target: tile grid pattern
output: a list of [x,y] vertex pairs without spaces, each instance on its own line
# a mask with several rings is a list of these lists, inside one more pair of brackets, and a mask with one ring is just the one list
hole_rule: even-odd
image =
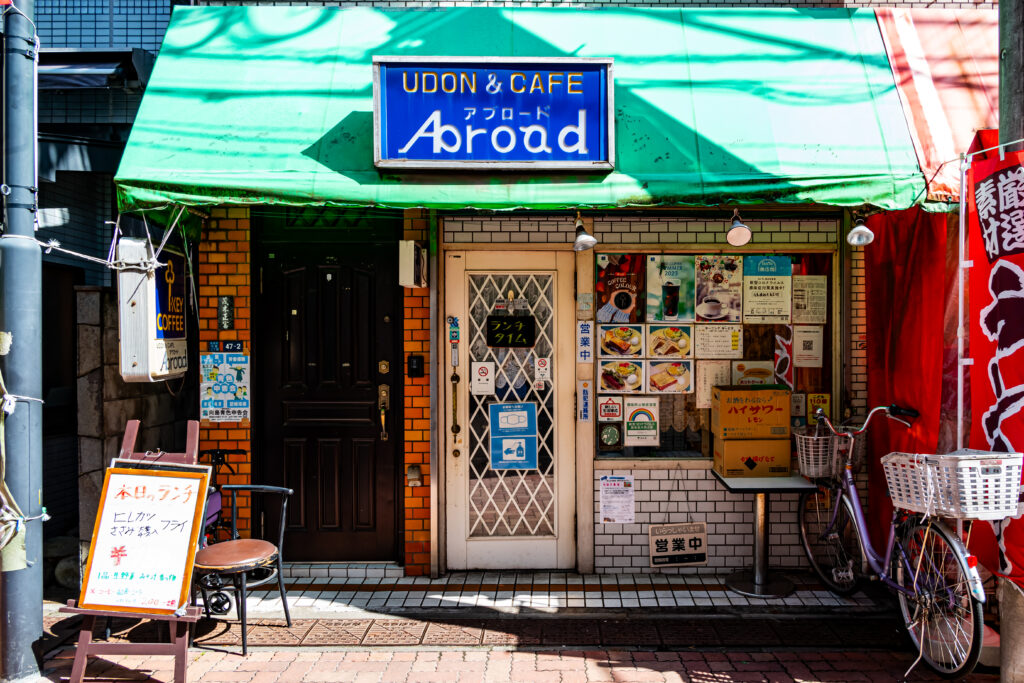
[[[300,572],[328,571],[336,565],[292,564],[287,570],[286,590],[293,616],[305,617],[364,612],[400,612],[409,608],[483,608],[513,614],[527,608],[554,614],[566,609],[587,608],[614,609],[647,608],[704,608],[756,606],[799,609],[839,608],[864,612],[879,609],[874,599],[861,592],[847,598],[836,596],[819,584],[816,577],[805,571],[790,571],[786,574],[796,585],[796,591],[788,597],[773,599],[748,598],[728,590],[724,584],[725,575],[705,570],[699,575],[681,576],[655,576],[633,572],[599,575],[582,575],[569,572],[452,572],[439,578],[400,576],[401,568],[384,565],[364,565],[367,576],[331,577],[296,577]],[[274,617],[281,613],[281,602],[276,588],[264,587],[251,593],[246,607],[251,615]]]
[[[575,235],[574,223],[569,216],[532,215],[520,218],[480,216],[452,216],[443,218],[443,233],[445,242],[451,245],[496,243],[559,244],[571,243]],[[594,218],[594,233],[602,245],[619,244],[677,244],[689,247],[704,245],[727,245],[726,236],[730,221],[705,219],[638,217],[630,219],[598,216]],[[752,245],[792,244],[825,246],[837,243],[838,220],[760,220],[743,218],[753,232]]]

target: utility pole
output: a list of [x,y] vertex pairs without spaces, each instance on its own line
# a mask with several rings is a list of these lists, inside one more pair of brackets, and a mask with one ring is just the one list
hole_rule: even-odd
[[[8,392],[16,396],[41,399],[41,335],[42,263],[40,247],[34,240],[36,201],[36,154],[35,67],[37,57],[32,0],[16,0],[16,6],[4,6],[3,151],[4,235],[0,242],[0,332],[10,334],[10,351],[0,358],[0,366]],[[25,568],[6,560],[0,576],[0,680],[7,682],[36,680],[40,672],[32,645],[42,637],[42,526],[41,515],[42,475],[42,406],[38,400],[18,400],[15,411],[5,420],[6,460],[5,482],[28,521],[25,531]]]
[[[1000,64],[999,93],[999,143],[1004,144],[1024,138],[1024,5],[1018,0],[1004,0],[999,3],[999,46]],[[1024,594],[1014,582],[1000,577],[999,582],[1000,620],[1000,677],[1002,681],[1024,681]],[[1008,151],[1021,150],[1021,145],[1009,146]]]

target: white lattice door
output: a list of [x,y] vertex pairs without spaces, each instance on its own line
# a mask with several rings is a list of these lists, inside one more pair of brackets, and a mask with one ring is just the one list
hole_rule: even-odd
[[[451,346],[445,348],[445,388],[447,565],[452,569],[499,569],[572,568],[575,564],[574,518],[575,452],[573,297],[574,258],[572,252],[486,252],[448,252],[446,260],[446,315],[459,318],[458,367],[451,367]],[[533,403],[536,411],[537,451],[536,468],[495,468],[492,454],[489,409],[491,403]],[[487,345],[487,316],[511,314],[517,315],[534,318],[536,339],[534,346],[521,349]],[[472,393],[470,385],[472,362],[494,363],[494,393]],[[538,359],[549,364],[549,375],[538,371]],[[453,369],[460,379],[456,384],[451,381]]]

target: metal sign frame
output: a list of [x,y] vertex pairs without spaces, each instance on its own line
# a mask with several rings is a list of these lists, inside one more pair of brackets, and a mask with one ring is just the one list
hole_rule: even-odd
[[[613,58],[535,57],[498,57],[422,56],[374,56],[372,58],[373,72],[373,138],[374,165],[378,168],[409,169],[510,170],[610,171],[615,167],[615,120]],[[593,162],[561,161],[472,161],[383,159],[381,147],[381,128],[382,118],[380,65],[385,64],[404,64],[448,64],[511,65],[518,64],[549,65],[553,66],[571,64],[605,65],[607,159]]]

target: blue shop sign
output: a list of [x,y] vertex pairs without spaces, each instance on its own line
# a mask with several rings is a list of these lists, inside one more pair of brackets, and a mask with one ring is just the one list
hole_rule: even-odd
[[435,168],[606,170],[614,166],[612,59],[578,59],[407,57],[374,57],[374,132],[375,164],[382,168]]
[[489,405],[491,468],[496,470],[501,469],[538,469],[538,445],[536,403],[493,403]]
[[183,256],[166,249],[161,253],[160,258],[167,265],[155,271],[155,295],[156,339],[181,340],[186,338],[185,284],[186,280],[185,260]]

